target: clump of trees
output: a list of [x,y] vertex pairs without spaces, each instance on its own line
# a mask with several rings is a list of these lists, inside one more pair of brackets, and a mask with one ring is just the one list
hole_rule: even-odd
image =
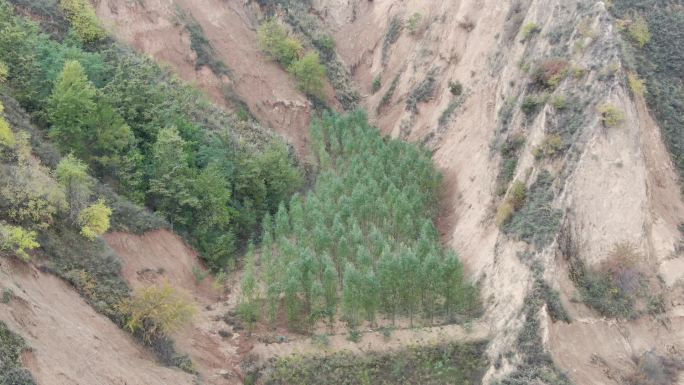
[[291,327],[295,329],[307,329],[323,319],[332,325],[340,312],[351,328],[365,320],[373,324],[379,323],[380,316],[386,316],[393,324],[397,316],[422,317],[429,322],[439,316],[451,319],[469,314],[477,308],[476,289],[463,277],[463,267],[456,255],[442,247],[433,220],[437,213],[437,194],[442,176],[434,169],[429,153],[418,146],[382,137],[379,131],[369,125],[365,114],[358,112],[347,116],[327,115],[312,124],[311,134],[313,151],[318,165],[318,177],[314,189],[304,196],[295,195],[286,203],[282,203],[274,216],[266,215],[262,223],[263,232],[258,269],[255,262],[249,262],[243,286],[243,302],[250,315],[265,314],[272,323],[282,311],[286,313]]
[[[240,122],[211,104],[200,91],[183,83],[169,71],[161,68],[152,61],[110,41],[101,40],[85,49],[88,39],[74,39],[69,35],[59,42],[41,32],[39,26],[15,13],[13,7],[4,0],[0,0],[0,47],[7,72],[3,75],[18,101],[50,135],[63,155],[70,154],[85,165],[87,171],[135,203],[142,204],[164,215],[178,232],[186,237],[215,271],[222,269],[233,259],[240,242],[251,238],[263,214],[275,212],[280,201],[299,189],[303,179],[289,147],[251,122]],[[70,203],[69,220],[90,235],[99,232],[93,222],[85,227],[84,219],[106,224],[107,211],[96,205],[79,219],[80,211],[94,203],[97,199]],[[76,14],[83,0],[65,0],[61,3],[68,16]],[[0,124],[0,142],[7,143],[17,141]],[[18,189],[19,183],[10,186],[12,199],[32,194]],[[48,207],[40,213],[55,213],[54,209]],[[71,23],[78,35],[77,24],[72,16]]]
[[30,257],[27,251],[39,247],[40,245],[36,240],[37,236],[36,232],[27,230],[19,226],[8,225],[0,222],[0,250],[2,250],[14,253],[24,261],[28,261]]
[[322,98],[323,96],[326,72],[326,68],[320,61],[319,55],[314,51],[306,53],[302,44],[299,40],[292,36],[290,36],[283,26],[275,19],[271,19],[262,24],[258,31],[259,41],[262,50],[272,59],[280,64],[288,70],[295,78],[301,91],[311,97]]

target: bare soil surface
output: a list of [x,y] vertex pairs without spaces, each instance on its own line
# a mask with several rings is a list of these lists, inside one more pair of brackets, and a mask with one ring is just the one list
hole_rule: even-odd
[[0,303],[0,320],[4,321],[10,329],[23,337],[32,350],[23,357],[23,362],[33,374],[39,385],[90,385],[94,384],[139,385],[193,384],[193,376],[176,369],[163,367],[155,361],[154,354],[141,346],[131,335],[119,328],[104,316],[96,312],[66,283],[53,275],[41,272],[32,265],[2,258],[0,262],[0,290],[11,289],[14,296],[7,305]]
[[[235,108],[226,98],[230,90],[247,103],[251,111],[263,126],[272,128],[291,142],[301,155],[305,153],[308,140],[308,128],[311,115],[311,104],[297,88],[295,82],[290,75],[260,52],[256,34],[257,16],[252,7],[233,1],[211,0],[148,0],[144,1],[104,0],[97,5],[98,16],[117,37],[130,44],[139,51],[150,55],[158,61],[172,66],[182,79],[195,83],[206,91],[217,104]],[[208,67],[196,68],[196,55],[190,47],[190,36],[186,29],[186,23],[179,18],[179,13],[185,13],[195,20],[214,49],[217,58],[228,66],[229,74],[216,76]]]

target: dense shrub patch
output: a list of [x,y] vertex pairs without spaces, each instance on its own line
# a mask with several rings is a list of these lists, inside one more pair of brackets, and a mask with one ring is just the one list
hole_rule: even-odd
[[31,373],[21,365],[20,356],[22,352],[28,349],[23,338],[9,330],[4,322],[0,321],[0,384],[5,385],[36,385]]
[[553,181],[553,177],[548,171],[543,171],[538,175],[536,180],[530,187],[524,203],[512,218],[503,226],[503,230],[507,233],[515,236],[521,240],[540,246],[543,246],[552,241],[560,224],[561,212],[551,206],[554,195],[552,188]]
[[377,353],[361,356],[343,352],[324,357],[304,357],[296,356],[279,359],[272,364],[273,368],[264,373],[264,383],[270,385],[299,384],[303,385],[324,384],[336,385],[377,384],[416,384],[426,385],[451,384],[479,384],[488,364],[485,354],[486,341],[468,344],[448,343],[430,347],[416,347],[394,352]]

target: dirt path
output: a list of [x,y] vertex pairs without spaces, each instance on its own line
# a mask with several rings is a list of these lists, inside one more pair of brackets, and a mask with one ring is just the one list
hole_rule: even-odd
[[10,289],[14,296],[7,305],[0,302],[0,318],[9,328],[23,337],[32,350],[23,357],[24,364],[29,368],[39,385],[91,385],[95,384],[138,385],[193,384],[193,376],[175,369],[159,366],[151,352],[142,347],[127,333],[119,328],[104,316],[98,313],[89,305],[66,283],[53,275],[41,272],[33,266],[2,258],[0,262],[0,290]]
[[363,332],[361,340],[357,342],[348,341],[348,334],[337,334],[328,337],[328,343],[323,345],[315,342],[310,338],[306,338],[286,343],[256,343],[252,351],[263,361],[276,357],[282,357],[294,354],[304,355],[308,354],[325,355],[343,351],[355,353],[380,352],[394,350],[409,346],[427,346],[434,345],[448,341],[460,341],[467,342],[487,339],[489,335],[489,329],[483,324],[476,324],[466,328],[459,325],[452,325],[411,329],[405,329],[395,330],[386,338],[381,331],[373,331]]

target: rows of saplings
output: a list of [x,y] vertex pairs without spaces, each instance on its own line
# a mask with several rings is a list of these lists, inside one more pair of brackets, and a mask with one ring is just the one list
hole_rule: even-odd
[[249,325],[262,319],[274,325],[284,317],[291,330],[312,331],[319,321],[326,322],[331,330],[340,318],[353,330],[365,321],[372,326],[390,326],[403,317],[412,325],[415,318],[420,317],[424,324],[465,321],[478,312],[477,290],[464,278],[463,267],[456,255],[442,247],[434,223],[438,208],[438,192],[442,177],[434,168],[429,152],[415,145],[382,137],[378,130],[370,126],[364,113],[356,112],[346,116],[328,115],[313,123],[311,133],[312,149],[317,161],[318,175],[315,187],[304,196],[294,195],[287,205],[281,204],[275,216],[266,215],[262,224],[263,232],[259,252],[248,251],[245,274],[242,283],[239,313]]

